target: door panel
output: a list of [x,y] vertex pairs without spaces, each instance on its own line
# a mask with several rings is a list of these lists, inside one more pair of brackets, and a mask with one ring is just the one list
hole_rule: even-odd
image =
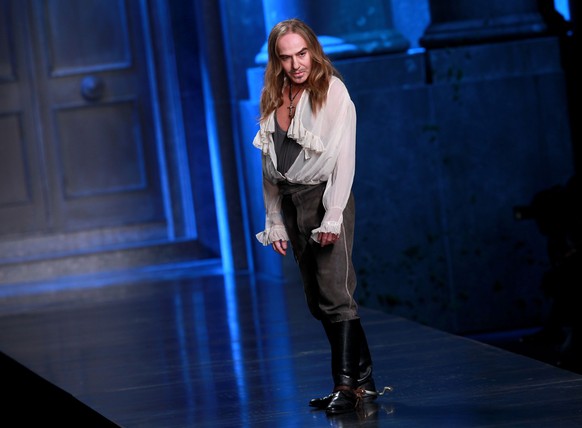
[[48,49],[49,71],[51,76],[85,73],[108,69],[128,69],[131,65],[131,51],[129,30],[125,2],[121,0],[110,0],[106,1],[98,0],[45,0],[38,6],[44,8],[40,12],[43,17],[44,31],[42,35]]
[[25,152],[23,149],[23,145],[21,117],[19,114],[11,114],[0,117],[0,133],[3,141],[0,147],[0,206],[17,205],[25,203],[30,199],[30,195],[28,191],[28,178],[26,172]]
[[[139,123],[135,115],[136,108],[134,102],[118,102],[80,108],[57,110],[56,120],[59,160],[62,165],[62,173],[66,180],[63,185],[65,198],[69,200],[118,192],[130,192],[147,189],[147,181],[144,173],[145,165],[139,131]],[[103,134],[107,135],[108,140],[106,144],[102,144]],[[82,145],[76,144],[78,140],[84,141]],[[110,170],[117,173],[110,174]]]
[[22,5],[12,1],[0,0],[0,236],[7,235],[29,234],[44,230],[47,226],[46,203],[42,190],[43,186],[42,166],[38,144],[35,109],[33,103],[30,68],[26,50],[20,47],[26,44],[26,25],[22,25]]
[[61,186],[63,193],[63,201],[58,200],[62,214],[67,219],[68,229],[101,226],[114,226],[120,222],[147,222],[157,218],[162,218],[160,208],[162,204],[151,195],[153,186],[151,180],[156,178],[146,176],[148,163],[144,156],[143,140],[141,135],[136,103],[132,101],[119,101],[106,104],[102,103],[92,106],[57,109],[54,123],[56,131],[56,151],[61,173]]

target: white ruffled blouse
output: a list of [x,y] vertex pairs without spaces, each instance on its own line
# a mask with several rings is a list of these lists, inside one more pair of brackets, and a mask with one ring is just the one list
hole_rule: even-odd
[[286,180],[291,183],[313,185],[327,182],[323,197],[325,212],[321,225],[311,232],[311,238],[317,242],[318,233],[323,232],[340,233],[344,209],[350,196],[355,170],[356,126],[356,114],[355,107],[343,82],[335,76],[331,79],[326,102],[315,116],[311,109],[307,90],[300,99],[295,115],[290,124],[287,134],[290,138],[295,139],[302,149],[295,161],[284,175],[277,171],[277,160],[273,136],[275,132],[275,112],[260,123],[260,128],[253,141],[253,145],[262,150],[263,192],[266,213],[265,230],[255,236],[264,245],[270,245],[273,241],[289,239],[283,223],[281,211],[281,196],[276,182]]

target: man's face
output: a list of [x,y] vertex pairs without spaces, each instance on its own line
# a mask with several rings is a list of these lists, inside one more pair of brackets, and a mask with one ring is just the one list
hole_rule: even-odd
[[300,85],[306,82],[311,70],[311,56],[305,41],[300,35],[293,33],[289,33],[282,36],[278,41],[277,46],[278,56],[281,64],[286,74],[293,84]]

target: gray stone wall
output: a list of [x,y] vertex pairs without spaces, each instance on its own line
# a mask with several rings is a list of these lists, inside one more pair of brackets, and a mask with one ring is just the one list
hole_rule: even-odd
[[513,216],[513,206],[529,203],[536,192],[556,184],[564,184],[573,173],[570,136],[567,118],[565,86],[555,39],[542,38],[502,43],[433,50],[428,54],[399,55],[340,62],[340,67],[358,110],[358,133],[357,170],[354,188],[357,204],[357,225],[354,258],[359,277],[359,300],[362,305],[393,313],[439,328],[458,333],[539,325],[544,318],[548,303],[540,289],[541,275],[548,263],[544,240],[533,221],[517,222]]

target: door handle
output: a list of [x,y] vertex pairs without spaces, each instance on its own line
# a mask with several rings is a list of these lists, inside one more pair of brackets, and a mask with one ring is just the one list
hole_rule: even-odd
[[105,90],[105,82],[100,77],[92,76],[87,76],[82,79],[81,84],[81,94],[85,100],[93,102],[99,100],[103,97]]

